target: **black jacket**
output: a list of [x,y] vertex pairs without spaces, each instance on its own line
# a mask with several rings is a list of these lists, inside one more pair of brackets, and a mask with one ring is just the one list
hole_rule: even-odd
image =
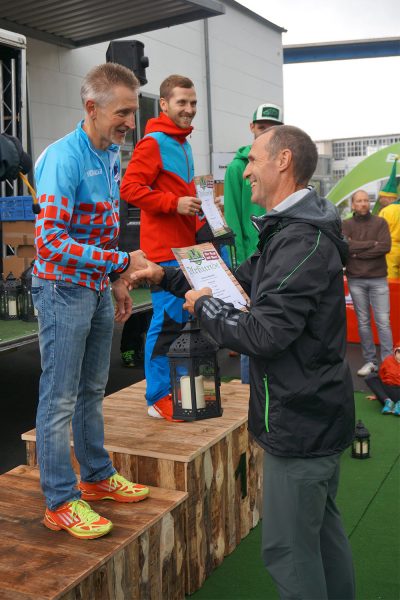
[[[249,313],[242,312],[216,298],[202,297],[196,302],[195,309],[202,325],[220,345],[250,356],[250,384],[249,429],[263,448],[272,454],[289,457],[317,457],[341,452],[352,442],[354,429],[354,402],[351,375],[345,359],[346,339],[346,324],[343,282],[343,267],[347,254],[347,246],[341,234],[339,216],[332,204],[321,198],[312,190],[294,206],[280,213],[271,213],[255,219],[260,229],[259,251],[239,267],[235,275],[252,299]],[[170,283],[176,286],[177,275],[170,274]]]

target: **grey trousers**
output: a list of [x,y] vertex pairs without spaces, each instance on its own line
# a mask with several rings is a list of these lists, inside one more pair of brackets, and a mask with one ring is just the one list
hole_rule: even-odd
[[262,555],[265,566],[276,584],[281,600],[353,600],[355,596],[355,584],[351,548],[343,527],[340,514],[336,506],[335,501],[338,486],[340,465],[340,455],[307,459],[278,457],[264,452],[263,517]]

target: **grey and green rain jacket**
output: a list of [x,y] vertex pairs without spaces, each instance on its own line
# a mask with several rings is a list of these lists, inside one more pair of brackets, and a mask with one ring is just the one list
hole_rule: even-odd
[[[337,210],[330,202],[320,197],[312,190],[293,206],[279,213],[271,212],[254,220],[259,230],[258,251],[238,268],[235,275],[252,300],[249,312],[243,312],[217,298],[204,296],[196,301],[195,309],[203,328],[222,346],[250,356],[250,384],[249,429],[260,445],[269,453],[284,457],[319,457],[341,452],[352,443],[354,428],[354,402],[351,375],[345,359],[346,343],[346,324],[343,268],[347,255],[347,245],[342,236],[340,220]],[[170,288],[177,287],[178,273],[171,273],[165,278]]]

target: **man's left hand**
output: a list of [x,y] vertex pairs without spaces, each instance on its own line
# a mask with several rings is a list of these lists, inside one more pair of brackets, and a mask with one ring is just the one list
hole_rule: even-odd
[[112,284],[112,289],[114,296],[116,305],[115,308],[115,321],[117,322],[124,323],[128,320],[132,313],[133,302],[130,296],[128,287],[129,283],[121,278]]
[[206,295],[208,296],[212,296],[212,291],[210,287],[205,287],[199,290],[192,290],[188,291],[185,295],[185,303],[183,306],[183,308],[189,311],[193,315],[195,315],[194,305],[197,300],[201,297]]

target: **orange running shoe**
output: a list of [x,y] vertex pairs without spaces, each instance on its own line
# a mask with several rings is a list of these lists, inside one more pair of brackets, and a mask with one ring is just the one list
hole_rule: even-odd
[[171,422],[183,422],[183,420],[173,418],[173,408],[172,395],[168,394],[153,404],[148,407],[148,415],[155,418],[163,418]]
[[53,511],[47,508],[42,522],[48,528],[55,531],[58,531],[63,529],[75,537],[82,539],[94,539],[105,535],[110,532],[113,526],[111,521],[98,515],[85,501],[79,499],[65,503]]
[[93,483],[89,482],[80,482],[78,486],[81,492],[83,500],[95,501],[97,500],[110,499],[119,502],[137,502],[143,500],[149,496],[149,488],[143,485],[130,482],[117,472],[107,479]]

